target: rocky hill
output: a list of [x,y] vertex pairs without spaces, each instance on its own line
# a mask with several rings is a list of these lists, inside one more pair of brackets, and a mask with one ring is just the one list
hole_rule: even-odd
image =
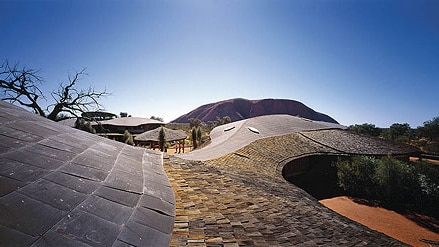
[[229,116],[232,121],[236,121],[259,116],[278,114],[286,114],[294,116],[300,116],[308,119],[333,123],[338,123],[336,120],[325,114],[317,112],[298,101],[283,99],[273,99],[251,100],[238,98],[234,99],[231,99],[209,104],[203,105],[188,113],[183,115],[172,121],[174,123],[187,123],[190,118],[197,118],[204,122],[213,121],[220,117]]

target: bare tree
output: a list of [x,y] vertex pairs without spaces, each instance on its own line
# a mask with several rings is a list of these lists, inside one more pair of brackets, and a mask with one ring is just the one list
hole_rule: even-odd
[[2,99],[14,103],[18,103],[21,105],[32,109],[35,113],[52,120],[57,121],[64,119],[71,115],[78,117],[81,113],[93,110],[98,110],[103,106],[98,102],[101,98],[109,95],[107,91],[99,92],[90,86],[88,89],[79,89],[76,87],[79,80],[83,78],[86,74],[84,69],[79,72],[76,72],[74,76],[68,76],[68,83],[61,83],[56,91],[52,91],[51,95],[55,103],[49,105],[46,109],[43,109],[39,102],[40,98],[47,100],[43,94],[39,87],[42,83],[42,79],[38,74],[39,71],[32,69],[28,69],[25,67],[19,68],[17,64],[11,67],[7,61],[0,66],[0,89],[2,92]]

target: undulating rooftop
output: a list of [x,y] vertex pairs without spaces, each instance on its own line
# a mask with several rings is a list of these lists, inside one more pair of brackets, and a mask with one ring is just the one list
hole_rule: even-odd
[[0,101],[0,246],[168,246],[171,238],[175,215],[175,199],[173,191],[162,165],[162,153],[130,146],[58,124],[33,114],[13,105]]
[[315,198],[282,177],[282,169],[289,161],[312,155],[351,155],[355,154],[384,155],[388,153],[401,154],[410,154],[417,151],[409,147],[391,144],[379,139],[356,135],[345,131],[343,126],[283,115],[258,117],[218,127],[211,133],[212,144],[204,148],[184,155],[169,155],[150,150],[134,147],[71,128],[40,117],[10,104],[0,101],[0,246],[282,246],[400,246],[405,244],[348,219],[323,206]]

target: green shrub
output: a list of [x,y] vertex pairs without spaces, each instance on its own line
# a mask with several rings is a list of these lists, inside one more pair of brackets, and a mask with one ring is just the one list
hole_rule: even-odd
[[197,132],[195,127],[193,127],[191,133],[192,140],[193,144],[193,149],[197,149],[198,145],[197,144]]
[[410,204],[414,205],[418,194],[420,191],[416,168],[413,166],[395,159],[390,156],[381,158],[375,170],[374,176],[374,180],[377,185],[379,199],[383,201],[384,203],[392,205],[403,204]]
[[378,161],[375,158],[366,156],[354,156],[351,160],[343,161],[339,160],[337,163],[337,170],[338,182],[340,186],[346,191],[351,194],[357,196],[372,196],[375,192],[375,185],[373,179],[374,170]]
[[439,167],[422,161],[421,161],[411,163],[416,166],[418,171],[418,180],[420,191],[417,202],[417,206],[429,214],[435,217],[439,217],[439,212],[437,209],[437,205],[439,205]]
[[125,130],[124,133],[124,137],[123,139],[124,143],[129,144],[127,145],[132,145],[134,144],[133,137],[129,131],[127,130]]
[[439,166],[434,165],[422,162],[414,162],[408,163],[399,161],[389,156],[378,159],[372,157],[362,156],[355,156],[349,161],[337,161],[337,173],[339,185],[350,195],[381,201],[384,205],[394,209],[406,209],[413,210],[435,217],[439,217],[439,212],[436,207],[439,205]]
[[163,127],[162,126],[159,132],[159,137],[158,135],[160,149],[161,151],[165,151],[165,145],[166,139],[165,132]]

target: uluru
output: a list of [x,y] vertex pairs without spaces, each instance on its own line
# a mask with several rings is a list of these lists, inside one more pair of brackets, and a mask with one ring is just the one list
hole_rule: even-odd
[[338,123],[335,119],[325,114],[316,111],[298,101],[287,99],[269,99],[251,100],[240,98],[225,100],[200,106],[188,113],[183,115],[172,121],[175,123],[185,123],[192,118],[197,118],[204,122],[215,121],[217,117],[222,118],[226,116],[230,117],[232,121],[237,121],[259,116],[279,114],[285,114],[294,116],[298,116],[312,120],[334,123]]

